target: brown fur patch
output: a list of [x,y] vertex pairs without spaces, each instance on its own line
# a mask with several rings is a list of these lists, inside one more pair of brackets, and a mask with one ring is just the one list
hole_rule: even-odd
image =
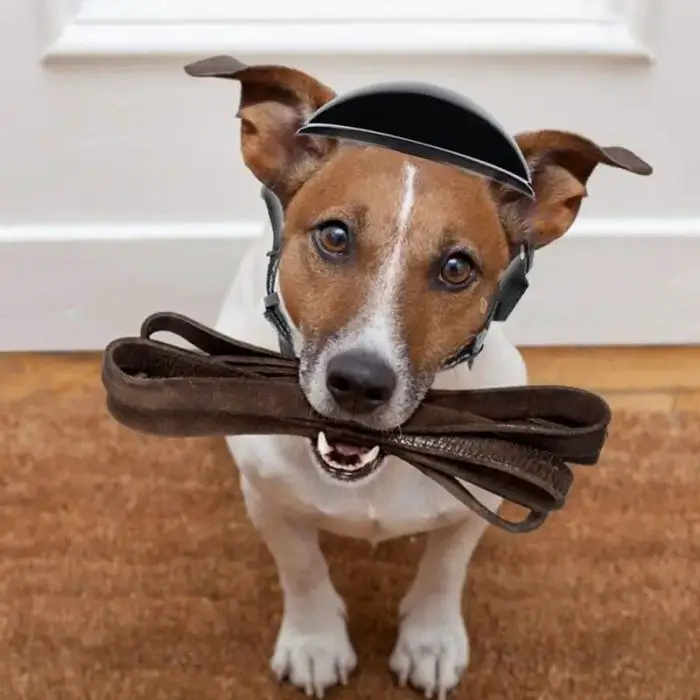
[[536,248],[547,245],[564,235],[568,231],[578,215],[583,200],[587,195],[586,184],[596,167],[602,164],[640,175],[649,175],[652,171],[651,166],[634,153],[622,147],[601,147],[592,141],[577,134],[552,129],[518,134],[516,140],[527,160],[533,177],[533,185],[537,196],[534,202],[499,185],[492,185],[491,189],[498,203],[502,221],[514,249],[526,236]]
[[285,203],[322,162],[335,146],[333,139],[312,139],[308,136],[296,135],[296,131],[312,113],[334,97],[335,93],[321,82],[301,71],[284,66],[272,65],[247,66],[230,56],[216,56],[187,65],[186,71],[194,77],[212,77],[238,81],[241,86],[239,109],[237,115],[240,121],[242,155],[247,166],[259,180],[275,191],[280,198]]

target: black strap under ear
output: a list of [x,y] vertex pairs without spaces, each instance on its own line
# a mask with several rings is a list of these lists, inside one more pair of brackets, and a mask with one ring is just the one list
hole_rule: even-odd
[[261,194],[266,205],[271,225],[273,238],[272,247],[268,252],[268,264],[266,278],[266,295],[264,299],[264,316],[270,322],[277,332],[281,354],[290,357],[294,357],[294,351],[291,330],[281,311],[279,295],[275,292],[275,282],[279,266],[283,237],[283,208],[281,202],[271,189],[263,186]]
[[451,369],[462,363],[467,362],[470,368],[478,354],[482,351],[487,334],[492,322],[502,322],[507,319],[530,285],[527,276],[532,267],[533,259],[533,250],[530,243],[526,242],[521,245],[517,256],[513,258],[503,274],[497,293],[491,302],[491,306],[483,326],[470,342],[465,345],[445,362],[444,369]]
[[506,320],[522,297],[529,286],[527,275],[531,271],[534,259],[534,250],[529,240],[521,245],[517,255],[511,262],[505,272],[501,281],[492,321],[501,322]]

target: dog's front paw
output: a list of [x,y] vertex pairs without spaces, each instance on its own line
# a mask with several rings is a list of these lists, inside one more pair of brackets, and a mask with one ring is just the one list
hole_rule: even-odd
[[334,615],[319,625],[316,618],[314,626],[307,629],[303,623],[292,623],[286,617],[280,629],[271,663],[272,670],[280,681],[287,680],[310,696],[322,698],[326,689],[338,684],[346,685],[350,675],[357,665],[357,657],[350,642],[344,618],[339,615]]
[[463,619],[459,611],[449,615],[439,609],[428,610],[431,606],[423,606],[408,613],[401,623],[398,639],[389,663],[391,669],[397,677],[400,684],[405,685],[410,682],[415,688],[424,692],[426,698],[445,699],[449,691],[456,687],[468,664],[469,654],[468,638]]

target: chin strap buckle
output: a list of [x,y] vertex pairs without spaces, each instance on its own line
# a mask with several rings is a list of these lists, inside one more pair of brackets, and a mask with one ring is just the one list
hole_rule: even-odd
[[279,297],[277,293],[273,292],[273,293],[266,295],[263,300],[264,306],[267,311],[274,308],[279,306],[280,302]]
[[516,258],[512,260],[504,274],[497,299],[497,304],[491,321],[502,322],[506,320],[529,287],[528,274],[532,268],[533,258],[532,246],[528,243],[523,243]]

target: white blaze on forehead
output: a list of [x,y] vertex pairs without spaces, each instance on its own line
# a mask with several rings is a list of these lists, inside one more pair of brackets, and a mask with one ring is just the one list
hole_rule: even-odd
[[415,201],[415,182],[417,170],[413,164],[405,163],[403,170],[403,185],[397,209],[396,224],[396,229],[391,241],[391,248],[386,263],[380,267],[378,276],[374,283],[374,292],[369,300],[370,306],[368,310],[376,320],[382,319],[381,324],[389,324],[392,335],[396,324],[396,310],[397,298],[404,266],[404,255],[410,224],[410,220]]
[[415,186],[416,166],[407,163],[404,167],[404,185],[398,219],[398,228],[399,236],[405,238],[409,222],[415,199]]

